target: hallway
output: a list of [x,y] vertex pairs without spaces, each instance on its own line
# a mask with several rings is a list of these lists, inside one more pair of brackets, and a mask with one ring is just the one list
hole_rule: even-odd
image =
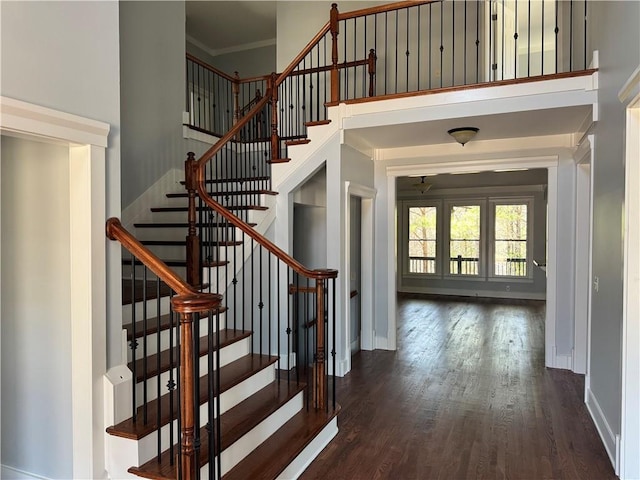
[[338,402],[342,406],[337,437],[308,468],[301,479],[382,479],[409,480],[492,478],[508,478],[513,480],[562,479],[617,479],[583,401],[584,378],[567,371],[544,369],[544,305],[494,304],[433,300],[412,296],[401,296],[398,301],[398,352],[379,351],[358,353],[353,359],[352,371],[343,379],[338,379]]

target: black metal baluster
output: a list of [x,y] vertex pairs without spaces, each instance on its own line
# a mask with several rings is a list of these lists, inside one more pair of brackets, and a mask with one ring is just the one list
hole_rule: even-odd
[[143,330],[142,334],[143,344],[143,423],[146,425],[148,421],[148,362],[147,339],[148,326],[147,322],[148,318],[147,305],[147,267],[143,265],[143,283],[142,287],[143,317]]
[[588,29],[587,20],[588,20],[587,13],[587,0],[584,0],[584,46],[583,44],[584,50],[584,59],[583,68],[587,70],[587,27]]
[[[216,361],[215,380],[216,384],[215,388],[216,394],[216,424],[217,440],[216,444],[217,472],[217,479],[220,480],[222,476],[221,451],[222,453],[221,442],[222,435],[221,412],[221,407],[220,403],[221,393],[221,384],[220,377],[221,363],[220,340],[220,336],[219,333],[216,337],[217,341],[216,348]],[[214,313],[216,321],[216,331],[220,333],[220,322],[219,313]]]
[[541,10],[542,8],[541,17],[542,18],[541,25],[541,30],[542,28],[541,35],[541,75],[544,75],[544,55],[545,47],[544,43],[545,31],[546,30],[545,25],[545,3],[543,0],[541,3]]
[[554,31],[555,35],[555,72],[553,73],[559,73],[558,68],[559,55],[558,48],[558,36],[559,32],[558,19],[558,4],[559,0],[555,0],[555,27]]
[[290,267],[287,267],[287,326],[286,330],[287,338],[287,382],[290,382],[291,360],[292,355],[291,344],[291,306],[292,299],[293,297],[289,288],[291,284],[291,271]]
[[421,5],[418,5],[417,10],[418,11],[417,18],[417,90],[420,91],[420,69],[421,47],[421,40],[420,36],[421,30],[421,10],[420,12]]
[[267,350],[269,355],[273,355],[272,340],[272,297],[271,293],[272,273],[271,267],[272,261],[272,255],[270,251],[269,251],[267,256],[268,266],[267,282],[268,286],[267,293],[267,297],[269,302],[267,311],[268,317],[268,346]]
[[[156,306],[157,309],[156,314],[156,367],[158,374],[156,394],[157,396],[157,408],[156,423],[158,427],[157,432],[157,454],[158,462],[160,462],[160,456],[162,452],[161,433],[161,420],[162,416],[161,412],[162,402],[160,401],[161,397],[161,382],[160,373],[161,367],[160,363],[161,341],[161,282],[159,277],[156,278],[156,293],[157,297]],[[169,369],[170,370],[174,367],[170,362]],[[170,421],[169,428],[172,426]]]
[[505,1],[507,0],[502,0],[502,28],[501,37],[502,45],[501,54],[502,52],[501,71],[502,69],[501,79],[504,80],[505,53],[506,32],[505,31]]
[[410,47],[409,32],[410,28],[409,27],[409,14],[410,10],[405,8],[406,16],[406,53],[405,51],[406,59],[406,89],[407,93],[410,90],[409,85],[409,68],[410,54],[410,50],[409,45]]
[[479,37],[479,26],[480,18],[479,9],[480,1],[476,0],[476,39],[475,43],[476,47],[476,83],[479,83],[479,46],[480,42]]
[[569,31],[569,71],[573,71],[573,24],[574,20],[573,13],[573,0],[570,0]]
[[384,93],[386,96],[387,92],[387,83],[388,71],[387,66],[388,52],[387,43],[388,45],[387,39],[388,41],[388,12],[385,12],[385,28],[384,41],[385,49],[384,47],[385,55],[385,61],[384,88]]
[[[176,383],[174,377],[174,370],[173,368],[169,370],[169,379],[167,385],[169,396],[169,413],[171,418],[169,432],[169,440],[170,464],[173,465],[175,456],[174,453],[174,441],[173,416],[176,411],[174,405],[174,398],[176,387]],[[177,322],[174,322],[175,316],[172,310],[169,314],[169,359],[171,366],[176,365],[177,370],[177,363],[174,358],[174,336],[178,333],[173,329],[177,329]],[[170,293],[170,300],[173,296],[173,290]],[[179,426],[177,431],[180,431]]]
[[516,0],[515,3],[515,11],[514,24],[515,28],[514,39],[514,79],[517,78],[517,67],[518,61],[517,63],[518,53],[518,43],[517,45],[518,37],[518,1]]
[[259,340],[260,344],[259,347],[259,352],[261,356],[263,353],[263,340],[264,336],[263,315],[264,302],[263,299],[263,285],[264,281],[263,276],[263,247],[259,247],[259,301],[258,305],[259,311],[259,317],[260,331]]
[[130,343],[130,347],[132,354],[132,360],[131,365],[133,382],[132,397],[132,410],[133,414],[132,416],[134,423],[137,419],[137,374],[136,357],[138,342],[136,332],[136,287],[135,289],[136,281],[135,275],[136,267],[136,259],[132,253],[131,262],[131,293],[131,320],[132,330]]
[[[281,359],[282,354],[281,349],[281,295],[281,289],[280,266],[280,261],[277,261],[277,277],[276,281],[277,289],[276,297],[277,305],[276,317],[277,325],[277,330],[276,340],[277,344],[278,366],[278,370],[279,374],[282,370]],[[278,383],[280,383],[280,374],[277,377]]]
[[333,378],[332,380],[333,386],[332,390],[333,394],[333,408],[335,411],[336,405],[336,343],[336,282],[335,278],[329,280],[332,282],[332,319],[333,341],[332,350],[333,372]]
[[[251,248],[250,252],[251,262],[251,281],[250,291],[251,325],[251,332],[255,332],[255,319],[254,296],[254,284],[255,274],[254,263],[255,257],[254,253],[255,249],[255,241],[253,237],[251,239]],[[252,341],[251,346],[251,354],[255,353],[254,352],[254,344]]]
[[443,54],[444,50],[443,39],[443,25],[444,9],[444,5],[441,1],[440,6],[440,73],[440,87],[443,88],[443,79],[444,75],[443,68]]
[[451,86],[455,86],[455,39],[456,35],[455,24],[455,7],[456,1],[450,2],[452,6],[451,11],[452,9],[452,26],[451,30],[452,44],[452,69],[451,82]]
[[398,88],[398,50],[399,20],[398,16],[399,14],[397,10],[393,13],[395,13],[395,77],[394,86],[395,92],[393,93],[398,93],[399,89]]
[[463,85],[466,85],[467,81],[467,5],[468,1],[464,1],[464,18],[463,53]]
[[[528,15],[527,19],[528,23],[528,31],[527,35],[528,39],[527,54],[527,77],[531,76],[530,70],[531,58],[531,0],[528,0]],[[544,26],[542,23],[542,27]]]
[[216,455],[216,445],[214,432],[215,420],[215,399],[214,382],[211,376],[215,376],[214,350],[215,348],[213,330],[214,332],[213,312],[209,312],[207,317],[208,321],[207,327],[209,332],[207,342],[208,369],[207,394],[208,401],[207,408],[208,415],[207,432],[209,442],[208,449],[208,455],[210,468],[208,476],[210,480],[214,478],[215,472],[215,465],[213,461]]
[[433,3],[428,3],[429,11],[429,26],[428,33],[429,31],[428,46],[428,55],[429,61],[428,60],[429,88],[430,91],[432,87],[432,9]]

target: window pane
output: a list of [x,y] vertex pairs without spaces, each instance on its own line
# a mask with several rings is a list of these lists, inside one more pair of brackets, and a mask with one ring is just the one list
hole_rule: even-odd
[[453,274],[478,275],[479,271],[480,235],[480,205],[472,205],[470,206],[454,206],[451,208],[450,229],[450,262],[449,271]]
[[495,233],[494,266],[494,274],[498,276],[527,276],[527,204],[519,205],[495,205]]
[[411,207],[409,210],[409,273],[423,273],[436,274],[436,236],[437,214],[437,207]]

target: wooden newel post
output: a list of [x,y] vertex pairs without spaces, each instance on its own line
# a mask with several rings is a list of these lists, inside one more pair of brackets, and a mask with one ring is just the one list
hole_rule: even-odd
[[185,165],[185,184],[188,194],[188,234],[186,238],[186,259],[187,281],[191,286],[196,287],[201,284],[201,274],[200,241],[197,234],[196,215],[197,166],[194,152],[189,152]]
[[330,16],[330,30],[332,38],[332,57],[331,55],[332,62],[330,79],[331,77],[331,102],[339,102],[340,98],[339,85],[338,54],[338,40],[339,26],[338,22],[339,18],[339,13],[337,4],[333,3],[331,7]]
[[181,423],[180,456],[181,480],[193,480],[198,478],[198,471],[197,454],[195,444],[195,417],[196,400],[194,394],[194,385],[196,380],[194,376],[194,349],[193,326],[193,315],[213,310],[219,306],[221,301],[221,295],[193,293],[195,294],[174,296],[171,300],[173,310],[180,315],[180,419]]
[[326,407],[325,398],[326,395],[325,390],[325,325],[325,279],[316,279],[316,301],[317,305],[316,320],[316,355],[315,359],[313,381],[314,403],[315,408],[319,410]]
[[278,113],[277,108],[278,98],[277,75],[274,71],[269,78],[269,87],[271,91],[271,143],[271,159],[276,160],[280,158],[280,145],[278,131]]
[[369,97],[373,97],[375,92],[375,85],[376,65],[377,57],[374,49],[370,49],[368,57],[368,63],[369,85]]

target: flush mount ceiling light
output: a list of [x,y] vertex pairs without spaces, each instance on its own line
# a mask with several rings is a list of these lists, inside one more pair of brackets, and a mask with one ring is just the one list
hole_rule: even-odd
[[425,176],[421,176],[421,181],[412,185],[417,190],[422,194],[423,194],[427,191],[432,187],[432,184],[426,183],[425,182]]
[[455,140],[463,146],[473,138],[474,138],[477,133],[479,129],[475,127],[459,127],[461,128],[456,128],[448,130],[448,134],[452,136]]

